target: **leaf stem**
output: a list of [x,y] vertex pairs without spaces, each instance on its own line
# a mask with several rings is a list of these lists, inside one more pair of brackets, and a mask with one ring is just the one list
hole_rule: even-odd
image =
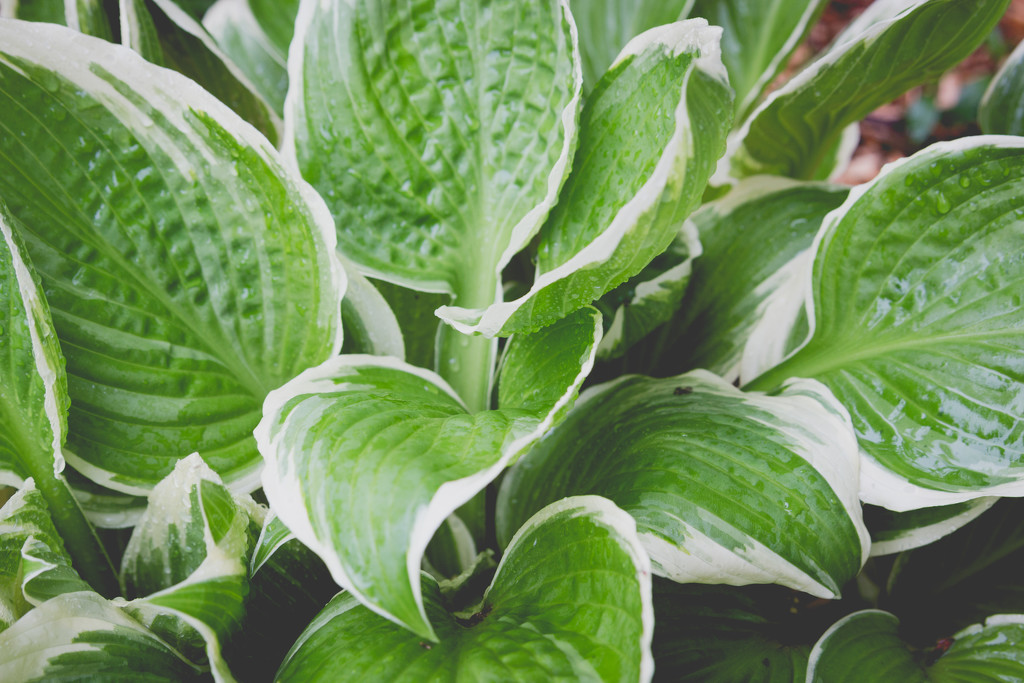
[[[465,403],[471,414],[490,408],[490,397],[497,345],[497,340],[478,335],[466,335],[447,325],[442,325],[438,338],[436,357],[437,371],[456,391]],[[456,293],[454,303],[469,308],[484,308],[494,303],[498,275],[480,269],[477,273],[478,281]]]
[[496,340],[477,335],[473,336],[463,334],[445,324],[440,331],[437,358],[438,372],[455,390],[463,400],[471,414],[490,408],[490,391],[496,347]]

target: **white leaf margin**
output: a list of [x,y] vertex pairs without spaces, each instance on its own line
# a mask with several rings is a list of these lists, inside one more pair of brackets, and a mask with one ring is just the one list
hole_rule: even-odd
[[[223,657],[219,637],[208,624],[195,617],[167,606],[153,603],[151,599],[174,595],[181,588],[209,580],[234,575],[248,581],[248,567],[244,556],[247,542],[245,525],[237,523],[249,517],[256,504],[246,505],[235,499],[241,514],[235,517],[236,522],[219,544],[214,541],[209,526],[204,516],[203,537],[206,555],[202,562],[185,580],[142,598],[129,601],[116,597],[111,603],[130,614],[144,625],[162,615],[171,615],[185,622],[199,633],[204,639],[212,674],[216,683],[234,683],[235,679]],[[198,488],[203,480],[223,486],[221,479],[202,459],[197,452],[177,462],[174,469],[150,494],[146,517],[152,508],[155,514],[162,514],[162,521],[170,521],[174,507],[182,510],[186,516],[203,515],[200,510],[192,510],[189,493],[194,488]],[[124,565],[136,551],[139,536],[133,534],[124,553]],[[232,554],[223,546],[233,544],[242,554]],[[146,533],[146,542],[152,544],[156,533]],[[166,536],[166,524],[154,528],[164,530]],[[198,502],[202,505],[201,494]]]
[[874,542],[871,547],[871,557],[882,556],[913,549],[927,545],[940,539],[950,534],[976,519],[990,508],[998,501],[999,497],[978,498],[968,501],[971,505],[968,509],[954,516],[926,525],[911,529],[907,529],[887,540]]
[[[42,329],[53,328],[46,304],[16,243],[6,210],[0,208],[0,229],[7,249],[10,253],[19,295],[27,317],[26,323],[29,331],[32,353],[36,368],[44,388],[44,412],[50,427],[54,477],[59,477],[65,468],[63,445],[65,437],[62,421],[62,413],[57,398],[57,387],[59,379],[64,373],[64,368],[48,355],[42,341]],[[12,472],[0,470],[0,485],[7,485],[19,488],[26,482],[22,477]]]
[[[300,474],[289,465],[288,446],[281,441],[292,415],[279,424],[276,419],[288,402],[301,395],[343,391],[348,386],[360,388],[331,380],[341,368],[374,366],[406,372],[439,388],[465,409],[465,405],[451,386],[434,372],[408,364],[392,357],[353,354],[335,357],[314,368],[310,368],[282,387],[270,393],[264,403],[263,418],[254,432],[258,447],[266,462],[262,477],[264,491],[274,511],[295,537],[322,559],[336,582],[374,612],[399,625],[409,627],[385,609],[373,603],[356,585],[328,542],[321,540],[312,525],[308,506],[320,507],[316,501],[306,501]],[[561,412],[573,399],[594,365],[602,331],[600,314],[595,310],[593,341],[577,375],[564,393],[535,427],[515,436],[492,466],[475,474],[443,483],[434,493],[428,504],[417,511],[406,550],[406,570],[413,596],[418,606],[423,624],[429,624],[422,598],[420,571],[427,547],[434,534],[449,516],[488,485],[524,451],[547,432]]]
[[[185,11],[175,1],[163,0],[150,0],[180,29],[198,40],[223,64],[225,68],[247,91],[256,101],[260,103],[276,135],[280,138],[283,126],[283,122],[281,118],[265,98],[229,55],[222,51],[213,36],[208,32],[204,26]],[[124,27],[125,21],[120,24]]]
[[[827,387],[815,380],[794,378],[786,382],[778,395],[742,392],[723,379],[705,370],[695,370],[680,376],[680,381],[701,386],[701,390],[740,400],[740,405],[749,405],[759,412],[771,415],[771,419],[748,418],[783,435],[788,449],[804,460],[820,474],[840,501],[860,540],[861,566],[868,560],[870,549],[870,535],[864,523],[858,493],[858,469],[860,465],[856,437],[849,414]],[[655,565],[669,578],[678,582],[724,583],[728,585],[744,585],[752,583],[779,583],[825,599],[838,598],[835,591],[817,581],[747,533],[718,524],[719,529],[736,538],[747,537],[744,551],[731,552],[680,519],[687,537],[684,545],[678,547],[653,534],[643,533],[642,537]]]
[[[104,649],[102,643],[72,642],[75,637],[86,631],[112,631],[119,627],[135,632],[141,638],[153,641],[178,658],[190,669],[195,667],[162,640],[96,593],[82,591],[56,596],[26,614],[17,622],[0,634],[0,650],[6,655],[0,659],[0,679],[12,681],[40,680],[45,675],[48,662],[58,655]],[[47,644],[57,640],[64,640],[66,644],[56,647]]]
[[674,114],[675,128],[651,176],[631,200],[622,207],[605,230],[563,264],[549,271],[536,273],[534,282],[527,293],[512,302],[498,302],[484,309],[472,309],[455,306],[443,306],[437,309],[436,315],[460,332],[494,337],[500,334],[505,323],[523,306],[545,288],[590,266],[605,263],[615,253],[624,237],[636,227],[639,218],[659,201],[673,177],[686,167],[694,146],[693,131],[689,120],[686,93],[690,78],[697,69],[728,86],[728,77],[721,59],[720,37],[722,28],[708,25],[707,20],[698,18],[681,21],[651,29],[634,38],[625,46],[612,67],[628,57],[650,49],[660,48],[666,55],[677,56],[687,49],[696,49],[699,55],[690,66],[682,84],[679,103]]

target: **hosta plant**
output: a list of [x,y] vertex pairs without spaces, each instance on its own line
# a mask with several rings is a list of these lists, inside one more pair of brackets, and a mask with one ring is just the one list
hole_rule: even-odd
[[790,55],[825,8],[823,0],[542,0],[65,1],[0,0],[0,477],[0,680],[266,680],[1024,680],[1024,596],[1020,588],[1024,482],[1024,163],[1019,52],[995,78],[978,114],[986,134],[932,145],[854,188],[836,184],[864,115],[912,87],[935,80],[989,37],[1009,0],[877,0],[798,73],[778,82]]

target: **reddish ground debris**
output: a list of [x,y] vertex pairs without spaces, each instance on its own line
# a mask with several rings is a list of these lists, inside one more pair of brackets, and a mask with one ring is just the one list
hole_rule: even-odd
[[[956,138],[980,132],[975,122],[977,103],[988,81],[1011,50],[1024,39],[1024,0],[1013,0],[999,25],[997,35],[955,68],[941,77],[939,81],[916,88],[869,114],[860,124],[861,141],[849,166],[839,178],[839,182],[852,185],[872,179],[884,164],[908,155],[936,141]],[[786,80],[815,54],[826,47],[845,26],[871,4],[872,0],[833,0],[825,10],[820,20],[812,29],[805,43],[796,50],[780,83]]]

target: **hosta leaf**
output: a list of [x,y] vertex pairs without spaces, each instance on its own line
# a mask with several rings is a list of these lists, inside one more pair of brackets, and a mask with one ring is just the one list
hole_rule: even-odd
[[58,533],[51,520],[45,501],[30,478],[0,509],[0,631],[30,609],[57,595],[90,589],[74,570]]
[[539,377],[543,384],[528,388],[530,366],[509,375],[499,410],[469,414],[450,388],[436,374],[386,357],[340,356],[308,371],[269,396],[255,436],[267,462],[263,481],[268,500],[287,527],[326,562],[336,580],[373,610],[431,640],[436,639],[421,602],[419,572],[425,546],[446,517],[490,483],[518,455],[547,431],[575,396],[593,361],[601,321],[595,311],[586,309],[530,339],[532,335],[515,338],[510,344],[523,345],[522,358],[529,363],[536,358],[530,347],[541,346],[560,332],[559,345],[550,348],[552,376]]
[[871,556],[880,556],[908,550],[929,544],[955,531],[975,519],[991,507],[998,499],[994,497],[980,498],[951,505],[924,508],[903,512],[895,512],[876,506],[865,506],[865,522],[871,533],[872,542]]
[[215,0],[177,0],[178,5],[191,16],[197,20],[202,19],[207,11],[215,4]]
[[983,132],[990,134],[1024,135],[1024,43],[1020,43],[1013,51],[992,80],[984,94],[978,110],[978,121]]
[[339,300],[344,280],[334,255],[334,234],[321,200],[283,167],[265,139],[188,79],[146,63],[128,50],[53,25],[4,21],[0,29],[0,191],[23,226],[26,245],[43,283],[67,363],[71,401],[68,443],[76,468],[107,487],[142,495],[173,468],[175,460],[197,450],[233,487],[253,487],[261,462],[251,435],[266,392],[336,352],[339,345]]
[[650,600],[650,564],[638,541],[633,520],[606,500],[588,495],[556,502],[533,517],[513,539],[479,608],[471,615],[454,615],[448,611],[436,583],[424,574],[422,581],[426,607],[441,639],[432,645],[370,612],[347,594],[332,601],[296,643],[278,674],[278,681],[359,679],[398,681],[450,681],[502,679],[560,681],[647,681],[653,670],[650,649],[653,616]]
[[861,520],[856,488],[857,450],[847,414],[819,383],[798,381],[776,396],[746,394],[703,370],[661,380],[631,376],[588,390],[565,420],[508,473],[499,492],[497,512],[498,540],[506,540],[525,518],[549,502],[568,495],[591,494],[606,496],[634,516],[657,573],[677,581],[733,584],[780,583],[824,598],[836,597],[842,584],[858,572],[868,553],[868,535]]
[[219,0],[203,18],[202,25],[217,42],[220,47],[246,76],[253,86],[278,114],[282,114],[288,86],[288,77],[286,63],[286,53],[281,53],[261,27],[251,9],[248,0]]
[[200,681],[200,671],[188,663],[162,640],[95,593],[75,592],[56,597],[30,612],[10,628],[0,634],[0,679],[27,683],[61,680],[86,680],[160,682]]
[[589,97],[581,115],[579,147],[571,175],[556,206],[539,235],[536,276],[529,292],[515,300],[476,310],[458,306],[439,309],[438,315],[462,332],[481,332],[488,336],[537,329],[602,296],[637,273],[669,246],[689,213],[696,207],[721,152],[731,118],[732,97],[719,53],[720,30],[700,19],[654,28],[631,41]]
[[124,555],[122,569],[128,594],[140,597],[122,606],[125,611],[195,661],[203,650],[217,680],[233,680],[221,653],[222,646],[241,626],[248,587],[249,541],[247,534],[250,516],[232,497],[197,454],[179,461],[172,473],[153,489],[145,515],[133,531]]
[[679,308],[689,283],[694,260],[702,254],[702,247],[695,224],[687,220],[667,249],[655,258],[639,273],[603,296],[595,305],[599,307],[606,321],[606,329],[599,350],[599,357],[603,359],[620,357],[655,329],[669,321]]
[[671,325],[670,341],[664,353],[667,367],[683,371],[704,367],[730,381],[738,378],[746,343],[759,324],[773,324],[781,314],[775,308],[788,303],[799,272],[794,272],[793,259],[811,247],[824,215],[841,204],[847,193],[847,188],[823,184],[794,182],[774,177],[764,176],[746,180],[736,186],[723,199],[707,204],[693,215],[704,252],[694,263],[693,272],[680,312]]
[[[861,500],[897,511],[960,502],[985,495],[1024,494],[1021,470],[1024,465],[1024,429],[1020,422],[1024,328],[1024,260],[1016,246],[1024,233],[1024,141],[1019,138],[990,136],[934,145],[855,190],[844,205],[829,216],[820,232],[811,276],[804,281],[812,301],[809,316],[812,333],[804,348],[747,386],[766,390],[788,376],[814,377],[827,385],[851,413],[863,454]],[[779,336],[789,336],[784,326],[773,331]]]
[[955,634],[945,653],[941,647],[926,652],[914,652],[902,640],[898,631],[899,620],[888,612],[869,610],[855,613],[836,623],[812,649],[807,676],[808,683],[839,683],[869,680],[899,681],[909,683],[932,681],[947,683],[973,683],[978,681],[1009,682],[1024,679],[1024,654],[1019,645],[1024,639],[1024,615],[998,615]]
[[931,81],[971,53],[986,38],[1007,7],[1008,0],[983,0],[967,3],[957,0],[879,0],[824,53],[784,86],[771,94],[754,112],[737,134],[733,146],[738,146],[728,172],[735,177],[766,173],[810,180],[836,143],[845,127],[914,86]]
[[535,234],[554,201],[568,171],[575,140],[581,81],[573,23],[563,2],[499,3],[482,0],[443,0],[425,8],[401,2],[360,0],[340,3],[303,3],[297,23],[295,59],[288,65],[294,89],[286,114],[301,172],[325,197],[337,223],[340,250],[370,275],[418,289],[455,294],[460,305],[485,306],[495,302],[502,268]]
[[690,14],[708,19],[711,24],[723,27],[722,58],[729,74],[729,82],[735,92],[737,120],[742,120],[756,102],[764,90],[786,65],[788,59],[825,7],[825,0],[696,0]]
[[612,63],[625,45],[634,37],[652,28],[687,18],[694,0],[570,0],[574,18],[579,28],[581,53],[585,88],[589,92]]
[[122,42],[141,54],[148,61],[174,69],[194,80],[262,132],[272,142],[277,142],[281,125],[280,118],[272,106],[257,91],[244,72],[219,47],[202,25],[172,0],[122,0],[121,12]]
[[1024,588],[1020,581],[1020,568],[1024,559],[1024,501],[1017,499],[1003,499],[990,510],[960,529],[936,542],[899,556],[892,570],[883,607],[899,615],[909,631],[930,639],[937,639],[981,620],[993,613],[1024,612]]
[[64,470],[62,449],[67,423],[68,397],[64,361],[53,327],[47,302],[25,259],[25,246],[14,231],[14,221],[1,199],[0,202],[0,313],[0,405],[0,483],[18,486],[30,475],[52,479]]
[[163,49],[154,19],[146,0],[118,0],[119,14],[119,23],[121,34],[121,44],[132,49],[148,61],[160,65],[164,65]]

